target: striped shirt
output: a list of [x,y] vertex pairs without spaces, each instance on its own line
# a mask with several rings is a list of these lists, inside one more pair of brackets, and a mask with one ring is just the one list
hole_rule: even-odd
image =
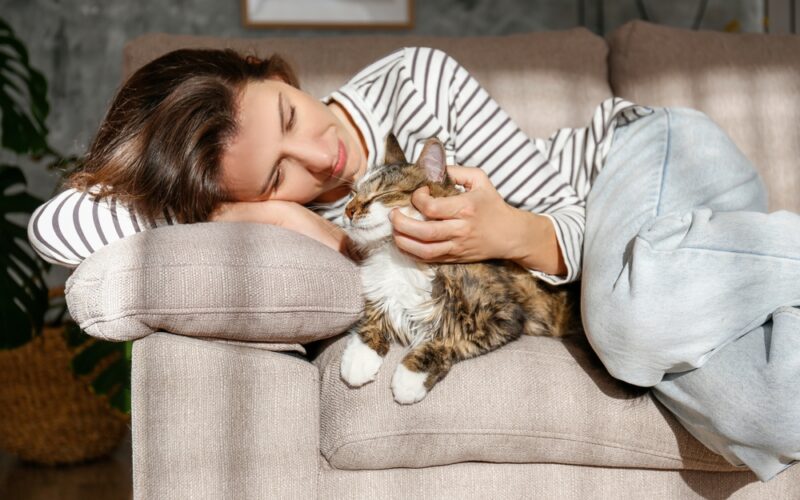
[[[654,111],[649,107],[637,105],[617,97],[606,99],[595,110],[590,124],[582,128],[560,128],[547,139],[529,138],[483,88],[458,62],[441,50],[421,47],[406,47],[393,52],[363,69],[342,87],[321,99],[325,105],[333,100],[345,108],[363,135],[368,149],[367,172],[380,166],[385,155],[385,138],[390,132],[395,135],[407,159],[417,159],[426,140],[435,136],[444,144],[448,164],[482,168],[503,199],[511,206],[545,216],[552,222],[567,270],[566,276],[558,276],[531,269],[531,273],[549,283],[557,285],[579,280],[585,219],[585,201],[592,184],[605,162],[615,128]],[[165,213],[163,218],[145,222],[133,212],[111,200],[96,201],[89,195],[68,189],[35,210],[28,228],[29,238],[35,250],[47,261],[74,268],[89,254],[112,241],[146,229],[175,223],[173,214]],[[348,196],[328,204],[315,203],[311,210],[341,226],[345,206],[352,197]]]

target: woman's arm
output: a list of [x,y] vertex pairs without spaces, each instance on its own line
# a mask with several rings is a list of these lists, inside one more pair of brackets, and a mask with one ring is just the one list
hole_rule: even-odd
[[551,216],[537,214],[511,207],[501,197],[482,170],[472,167],[447,166],[448,175],[457,184],[465,186],[466,193],[454,196],[438,198],[431,197],[427,187],[417,190],[412,196],[412,203],[429,221],[421,221],[408,217],[394,209],[390,215],[395,232],[395,241],[399,248],[429,262],[471,262],[495,258],[510,259],[529,269],[536,269],[551,275],[566,276],[567,270]]
[[163,218],[147,221],[111,197],[96,201],[90,194],[70,188],[53,197],[35,210],[28,223],[28,238],[33,248],[41,258],[48,262],[70,268],[75,268],[88,256],[109,243],[147,229],[176,223],[170,213],[166,212]]
[[[529,139],[470,74],[456,61],[440,50],[419,48],[407,48],[405,76],[409,83],[399,87],[409,94],[402,99],[405,104],[394,119],[398,129],[392,130],[404,149],[416,142],[422,142],[432,134],[440,138],[448,151],[448,163],[480,167],[459,167],[483,172],[489,182],[472,196],[456,196],[454,202],[462,202],[459,213],[483,212],[470,223],[472,236],[457,235],[456,230],[463,231],[465,218],[458,216],[453,224],[433,229],[433,224],[423,231],[421,225],[406,223],[406,237],[397,243],[416,256],[431,258],[436,255],[455,261],[471,261],[478,255],[511,255],[538,277],[552,284],[563,284],[577,280],[580,274],[582,241],[585,221],[585,204],[569,181],[569,173],[560,171],[561,163],[553,161]],[[428,217],[433,218],[418,203],[422,197],[414,196],[411,202]],[[415,110],[414,119],[405,118],[405,110]],[[528,217],[518,216],[515,211],[528,212]],[[501,244],[507,245],[503,252],[496,247]],[[469,240],[473,245],[457,244]],[[403,234],[402,227],[395,227]],[[547,219],[549,226],[542,224]]]
[[224,203],[211,216],[210,221],[226,221],[253,222],[277,225],[304,235],[316,240],[351,259],[355,260],[356,255],[351,252],[350,242],[344,230],[332,222],[327,220],[299,203],[279,200],[267,200],[269,201]]

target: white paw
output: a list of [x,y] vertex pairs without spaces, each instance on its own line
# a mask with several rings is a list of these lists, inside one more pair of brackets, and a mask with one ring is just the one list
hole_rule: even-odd
[[375,377],[384,359],[375,351],[363,342],[357,333],[351,334],[342,356],[340,370],[342,379],[348,384],[353,387],[359,387],[375,379]]
[[398,366],[393,376],[391,386],[396,402],[403,404],[413,404],[423,399],[428,394],[424,384],[428,374],[425,372],[415,372],[408,369],[401,362]]

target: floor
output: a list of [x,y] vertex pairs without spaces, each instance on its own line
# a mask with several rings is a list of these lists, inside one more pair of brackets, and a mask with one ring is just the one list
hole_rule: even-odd
[[130,432],[115,451],[105,459],[74,466],[42,466],[20,462],[17,458],[0,450],[0,499],[9,500],[57,500],[132,499],[131,448]]

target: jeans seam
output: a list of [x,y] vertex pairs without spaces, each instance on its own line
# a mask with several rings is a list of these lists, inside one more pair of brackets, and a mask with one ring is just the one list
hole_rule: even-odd
[[663,163],[661,171],[661,175],[658,198],[656,205],[656,210],[655,217],[658,217],[660,213],[660,205],[663,195],[663,191],[669,160],[671,144],[671,123],[669,110],[664,107],[664,114],[666,118],[666,144]]

